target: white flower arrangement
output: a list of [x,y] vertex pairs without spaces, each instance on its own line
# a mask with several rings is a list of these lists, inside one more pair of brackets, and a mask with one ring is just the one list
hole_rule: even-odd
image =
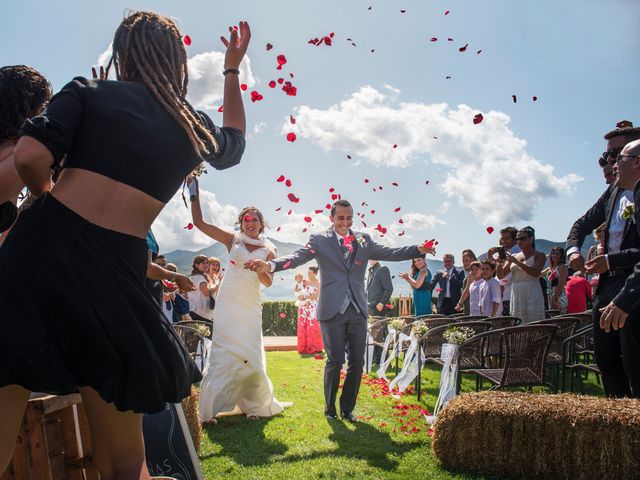
[[426,334],[429,329],[427,325],[425,323],[418,321],[413,324],[412,329],[412,335],[419,337],[424,336],[422,335]]
[[453,326],[446,329],[443,335],[447,343],[459,345],[463,343],[468,340],[475,335],[474,330],[468,327],[463,327]]
[[395,330],[397,332],[401,331],[405,326],[405,321],[401,319],[394,319],[389,322],[389,326]]

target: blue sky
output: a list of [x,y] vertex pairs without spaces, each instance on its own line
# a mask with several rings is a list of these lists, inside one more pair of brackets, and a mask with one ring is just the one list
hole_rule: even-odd
[[[313,213],[330,201],[329,187],[351,200],[369,228],[379,223],[390,230],[381,241],[399,245],[436,237],[442,250],[458,253],[469,246],[479,252],[497,243],[497,233],[487,235],[486,226],[533,225],[541,238],[563,240],[572,224],[605,189],[596,160],[605,147],[602,135],[624,117],[640,125],[639,58],[640,3],[632,0],[445,1],[441,0],[288,2],[240,1],[232,2],[97,2],[55,1],[10,2],[2,8],[5,20],[0,36],[1,64],[27,63],[43,71],[57,90],[75,75],[87,75],[106,49],[126,9],[151,9],[177,18],[182,31],[193,39],[188,52],[202,76],[192,84],[191,95],[214,108],[208,110],[214,121],[221,121],[219,68],[220,34],[241,18],[251,22],[253,36],[242,78],[250,85],[245,95],[249,137],[243,164],[226,172],[210,172],[203,179],[206,218],[230,226],[236,211],[246,205],[260,206],[272,226],[271,235],[284,241],[302,241],[311,232],[328,224],[326,216]],[[197,233],[183,228],[189,221],[189,213],[177,198],[169,204],[154,227],[163,250],[200,248],[211,243]],[[295,98],[267,86],[282,75],[299,89]],[[333,45],[314,47],[307,40],[334,32]],[[277,54],[285,54],[288,61],[281,73],[275,69]],[[253,89],[264,95],[264,100],[252,104],[248,95]],[[282,174],[293,181],[291,190],[274,180]],[[295,205],[286,200],[289,191],[302,199]],[[481,112],[486,120],[474,126],[472,116]],[[297,133],[296,143],[285,141],[289,130]],[[287,121],[292,113],[297,119],[295,127]],[[303,217],[312,216],[312,226]],[[465,53],[457,50],[468,43]]]

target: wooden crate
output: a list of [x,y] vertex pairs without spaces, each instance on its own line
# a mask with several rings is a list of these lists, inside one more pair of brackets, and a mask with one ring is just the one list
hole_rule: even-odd
[[9,467],[0,480],[99,480],[99,475],[92,462],[92,449],[88,424],[80,395],[76,394],[60,396],[34,393],[29,401],[16,442],[16,447]]

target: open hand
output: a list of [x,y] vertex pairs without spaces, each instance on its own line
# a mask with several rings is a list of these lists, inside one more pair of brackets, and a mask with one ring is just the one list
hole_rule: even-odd
[[223,36],[220,37],[222,42],[226,48],[224,68],[238,69],[241,62],[247,50],[250,41],[251,35],[249,24],[245,21],[241,21],[237,30],[232,27],[229,27],[230,34],[228,39]]
[[615,330],[622,329],[629,315],[618,307],[611,301],[605,308],[599,309],[602,313],[599,324],[601,328],[608,333],[612,327]]

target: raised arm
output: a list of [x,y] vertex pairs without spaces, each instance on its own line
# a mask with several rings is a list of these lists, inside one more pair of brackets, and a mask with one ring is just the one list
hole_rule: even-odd
[[234,234],[231,232],[211,224],[205,222],[203,219],[199,197],[199,188],[197,179],[190,177],[187,180],[189,188],[191,204],[191,210],[193,223],[196,228],[211,238],[225,245],[228,251],[230,251],[233,241]]

